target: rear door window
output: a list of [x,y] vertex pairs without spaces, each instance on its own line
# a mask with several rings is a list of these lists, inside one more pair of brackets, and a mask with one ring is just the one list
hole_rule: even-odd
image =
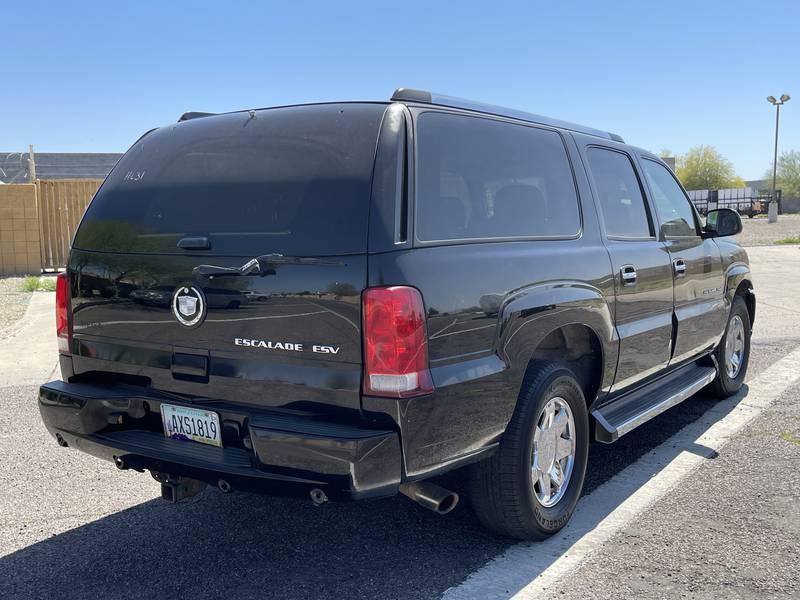
[[302,256],[365,253],[371,182],[377,136],[385,106],[378,104],[332,104],[271,109],[207,117],[163,127],[142,138],[118,163],[90,205],[73,245],[79,249],[134,253],[183,253],[175,244],[185,236],[208,236],[211,254],[253,256],[268,253]]
[[605,148],[592,147],[587,150],[587,157],[599,202],[607,237],[613,238],[634,239],[650,239],[654,236],[653,227],[645,203],[644,194],[630,158],[626,154]]
[[456,115],[431,111],[420,114],[417,122],[416,237],[423,242],[541,237],[546,238],[570,238],[580,234],[581,220],[573,175],[562,138],[554,131],[477,117]]

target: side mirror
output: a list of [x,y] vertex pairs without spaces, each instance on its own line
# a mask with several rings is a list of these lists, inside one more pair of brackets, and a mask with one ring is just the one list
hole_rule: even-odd
[[704,228],[705,237],[723,237],[736,235],[742,231],[743,227],[740,215],[734,210],[727,208],[720,208],[707,211],[706,224]]

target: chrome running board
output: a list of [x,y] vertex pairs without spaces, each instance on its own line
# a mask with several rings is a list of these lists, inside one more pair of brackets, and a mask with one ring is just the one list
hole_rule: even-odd
[[679,368],[673,372],[659,379],[619,397],[599,408],[594,409],[590,412],[596,421],[595,439],[600,442],[611,443],[632,430],[692,396],[714,380],[717,370],[710,366],[700,366],[693,363]]

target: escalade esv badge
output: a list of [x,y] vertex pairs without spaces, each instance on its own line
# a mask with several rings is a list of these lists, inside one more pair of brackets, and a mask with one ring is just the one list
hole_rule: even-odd
[[182,286],[174,292],[172,304],[172,312],[178,322],[187,327],[195,327],[200,325],[205,318],[207,305],[203,292],[199,288]]

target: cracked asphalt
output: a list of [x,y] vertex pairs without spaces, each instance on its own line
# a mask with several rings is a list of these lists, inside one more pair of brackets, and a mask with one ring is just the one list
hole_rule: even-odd
[[[148,475],[116,471],[112,465],[74,451],[59,448],[42,427],[36,406],[36,377],[18,375],[28,366],[47,376],[53,366],[28,355],[11,362],[0,355],[0,378],[0,599],[199,597],[208,598],[436,598],[510,547],[511,542],[482,531],[465,501],[451,514],[440,517],[401,498],[314,507],[310,502],[242,494],[224,495],[214,489],[174,506],[158,500],[159,487]],[[717,459],[707,461],[668,496],[656,503],[596,552],[572,575],[549,592],[557,598],[798,598],[799,498],[800,435],[799,386],[795,386],[731,441]],[[800,268],[800,249],[766,249],[754,263],[757,293],[768,302],[759,307],[749,375],[750,379],[800,345],[800,309],[791,300]],[[587,494],[713,407],[716,401],[699,394],[609,446],[591,447]],[[36,292],[31,308],[41,305],[41,316],[26,314],[26,327],[51,327],[43,308],[49,299]],[[772,250],[798,253],[783,272]],[[463,478],[455,473],[445,484],[463,489]]]

